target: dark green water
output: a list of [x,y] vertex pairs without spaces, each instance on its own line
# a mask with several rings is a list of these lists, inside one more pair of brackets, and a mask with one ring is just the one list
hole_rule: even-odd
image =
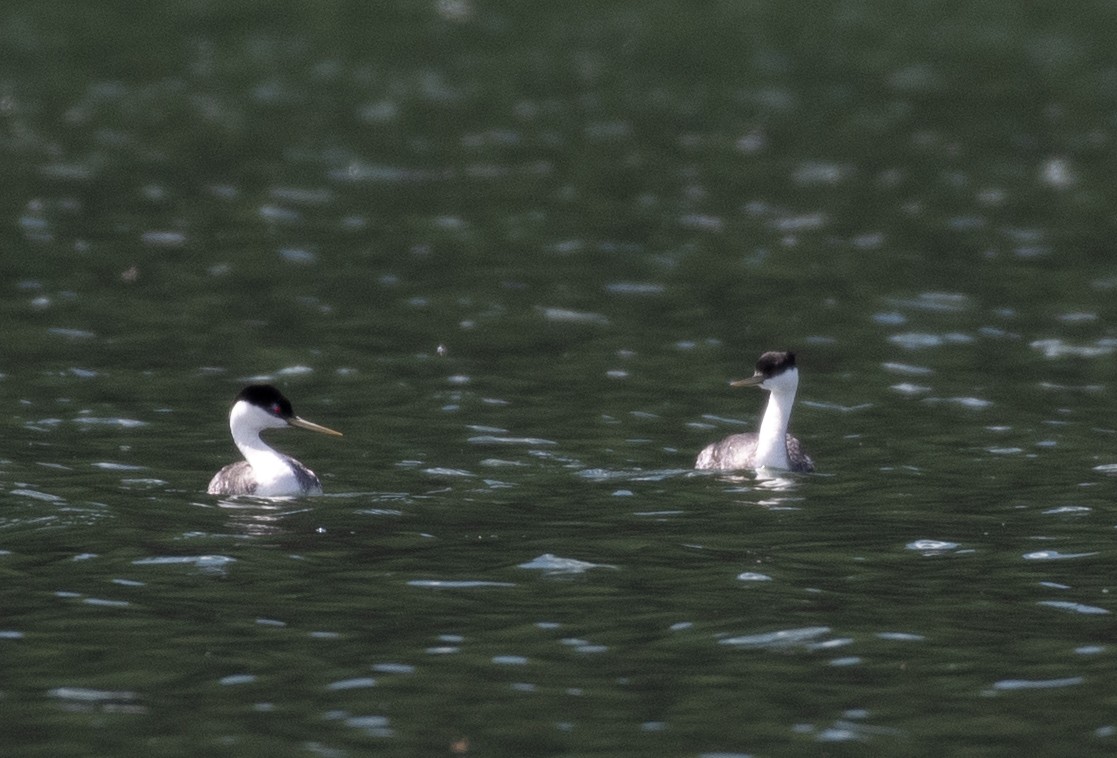
[[[5,418],[0,473],[0,754],[21,756],[1110,755],[1117,749],[1114,509],[1115,184],[1117,10],[1096,1],[1061,10],[1007,4],[677,2],[538,4],[446,0],[380,3],[173,2],[140,12],[125,3],[8,3],[0,13],[0,390]],[[236,456],[224,417],[240,386],[262,377],[282,387],[302,416],[346,432],[341,440],[291,432],[269,438],[321,474],[327,495],[301,501],[224,501],[202,494],[211,474]],[[762,396],[728,387],[765,349],[796,348],[803,376],[793,427],[818,463],[818,474],[776,480],[696,474],[689,467],[706,442],[756,425]]]

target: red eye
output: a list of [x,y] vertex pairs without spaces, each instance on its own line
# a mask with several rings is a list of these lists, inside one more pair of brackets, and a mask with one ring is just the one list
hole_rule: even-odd
[[272,405],[271,410],[272,413],[277,416],[281,415],[281,410],[280,405],[277,403]]

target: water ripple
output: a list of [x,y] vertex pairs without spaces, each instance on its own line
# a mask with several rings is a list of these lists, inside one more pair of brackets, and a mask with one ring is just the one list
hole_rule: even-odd
[[94,332],[90,331],[73,328],[55,327],[47,328],[48,333],[70,339],[90,339],[97,336]]
[[150,247],[169,249],[186,247],[187,237],[184,233],[176,231],[156,230],[150,230],[142,233],[141,238],[141,244]]
[[896,632],[880,632],[875,635],[878,639],[893,641],[925,641],[926,637],[922,635],[912,633]]
[[831,627],[804,627],[759,634],[738,636],[720,640],[720,644],[745,648],[755,648],[784,649],[794,647],[807,647],[811,645],[812,641],[831,632]]
[[110,471],[135,471],[144,470],[144,466],[105,461],[100,462],[95,462],[91,464],[92,467]]
[[515,587],[515,583],[478,580],[439,580],[417,579],[406,582],[410,586],[437,589],[462,589],[485,588],[493,587],[500,588]]
[[993,684],[993,690],[1004,691],[1010,691],[1059,688],[1078,685],[1084,683],[1084,676],[1074,676],[1064,678],[1040,680],[1010,679],[1001,680]]
[[543,571],[547,574],[579,574],[584,573],[594,568],[608,568],[615,569],[616,566],[605,564],[598,564],[571,558],[563,558],[548,553],[539,556],[527,562],[518,565],[518,568]]
[[545,319],[552,322],[597,325],[609,325],[610,321],[607,317],[601,314],[557,307],[546,307],[540,306],[536,309]]
[[893,385],[889,388],[904,395],[912,395],[923,394],[932,390],[931,388],[923,385],[919,385],[907,382],[897,384]]
[[612,294],[637,295],[657,295],[666,292],[666,287],[662,284],[646,282],[617,282],[606,285],[606,291]]
[[563,638],[559,643],[570,648],[575,652],[582,654],[593,654],[605,652],[609,649],[606,645],[592,643],[586,640],[578,638]]
[[921,539],[909,543],[905,546],[907,549],[919,551],[925,555],[938,555],[959,549],[959,544],[953,542],[930,539]]
[[236,559],[228,556],[220,555],[202,555],[198,556],[154,556],[132,560],[132,565],[153,566],[178,565],[191,565],[197,568],[209,571],[221,571],[229,564],[234,563]]
[[361,730],[372,736],[385,737],[390,737],[394,733],[390,727],[390,721],[386,716],[372,715],[365,716],[350,716],[344,719],[344,724],[349,727]]
[[51,494],[31,489],[22,488],[9,491],[11,495],[26,497],[37,500],[49,502],[65,502],[64,498]]
[[113,426],[130,429],[147,426],[147,422],[139,420],[116,417],[107,418],[95,417],[80,417],[74,419],[74,423],[91,426]]
[[74,687],[59,687],[47,691],[49,696],[60,699],[87,702],[128,701],[134,700],[139,697],[137,693],[132,691],[121,691],[99,690],[90,688]]
[[1040,601],[1036,604],[1043,606],[1074,613],[1088,615],[1110,615],[1110,611],[1102,608],[1069,601]]
[[376,686],[376,679],[372,677],[355,677],[350,679],[338,680],[325,685],[325,689],[329,691],[338,691],[356,689],[368,688]]
[[973,337],[959,333],[937,334],[908,332],[889,336],[889,341],[906,349],[914,350],[938,347],[948,344],[965,344],[973,342]]
[[896,307],[929,312],[960,312],[971,307],[971,298],[963,293],[941,292],[920,293],[916,298],[887,298],[885,301]]
[[967,409],[974,410],[985,410],[993,405],[992,401],[974,397],[954,397],[944,398],[934,397],[932,398],[926,398],[923,402],[931,404],[940,404],[947,403],[960,406]]
[[1070,357],[1089,358],[1103,356],[1111,354],[1117,346],[1117,341],[1110,339],[1099,339],[1092,344],[1080,345],[1074,345],[1057,338],[1032,341],[1029,346],[1039,351],[1047,358],[1059,358]]
[[926,367],[894,362],[886,362],[882,364],[882,368],[892,373],[910,376],[926,376],[934,373],[933,369]]
[[1064,560],[1095,556],[1099,554],[1098,552],[1070,553],[1063,553],[1053,550],[1042,550],[1024,554],[1022,557],[1026,560]]
[[615,482],[620,481],[643,482],[655,482],[662,481],[679,476],[688,476],[694,473],[692,469],[637,470],[614,470],[598,468],[581,469],[576,473],[577,477],[596,482]]
[[753,572],[742,572],[736,577],[738,581],[757,582],[765,582],[772,581],[772,577],[761,573]]
[[471,444],[484,445],[517,445],[540,446],[556,446],[558,443],[552,440],[540,438],[503,436],[491,435],[478,435],[467,438],[467,441]]
[[430,467],[422,470],[424,474],[435,476],[469,478],[477,476],[471,472],[465,470],[440,467]]

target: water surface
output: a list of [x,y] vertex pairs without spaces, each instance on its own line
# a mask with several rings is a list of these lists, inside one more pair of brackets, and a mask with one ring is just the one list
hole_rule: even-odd
[[[18,755],[720,755],[1109,754],[1114,750],[1113,443],[1113,125],[1112,7],[1093,2],[1060,16],[989,1],[948,15],[907,4],[861,2],[826,10],[755,4],[583,4],[545,9],[467,1],[412,4],[181,3],[136,18],[122,9],[14,3],[0,13],[3,232],[0,381],[7,422],[0,463],[1,744]],[[250,380],[279,384],[301,415],[345,432],[341,440],[281,431],[269,439],[319,472],[328,494],[305,501],[220,500],[203,494],[211,474],[236,456],[224,420],[233,396]],[[797,349],[802,377],[793,428],[819,464],[818,474],[767,479],[692,472],[693,457],[710,440],[756,427],[762,394],[729,388],[765,349]]]

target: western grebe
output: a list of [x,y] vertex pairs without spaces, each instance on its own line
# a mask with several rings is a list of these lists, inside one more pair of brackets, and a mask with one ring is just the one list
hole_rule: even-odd
[[207,493],[218,495],[253,495],[263,497],[279,497],[299,495],[319,494],[323,491],[318,477],[302,463],[273,449],[261,439],[260,434],[264,429],[295,427],[342,437],[342,433],[305,420],[295,415],[290,402],[274,386],[258,384],[245,387],[238,395],[229,415],[229,423],[234,442],[245,459],[222,468],[209,482]]
[[814,471],[814,462],[802,450],[799,440],[787,433],[789,421],[798,383],[798,373],[793,352],[765,352],[758,360],[754,374],[749,378],[731,382],[731,386],[753,386],[768,390],[770,394],[758,434],[744,433],[731,435],[720,441],[709,445],[699,454],[695,464],[696,469],[731,470],[753,468],[787,469],[800,472]]

